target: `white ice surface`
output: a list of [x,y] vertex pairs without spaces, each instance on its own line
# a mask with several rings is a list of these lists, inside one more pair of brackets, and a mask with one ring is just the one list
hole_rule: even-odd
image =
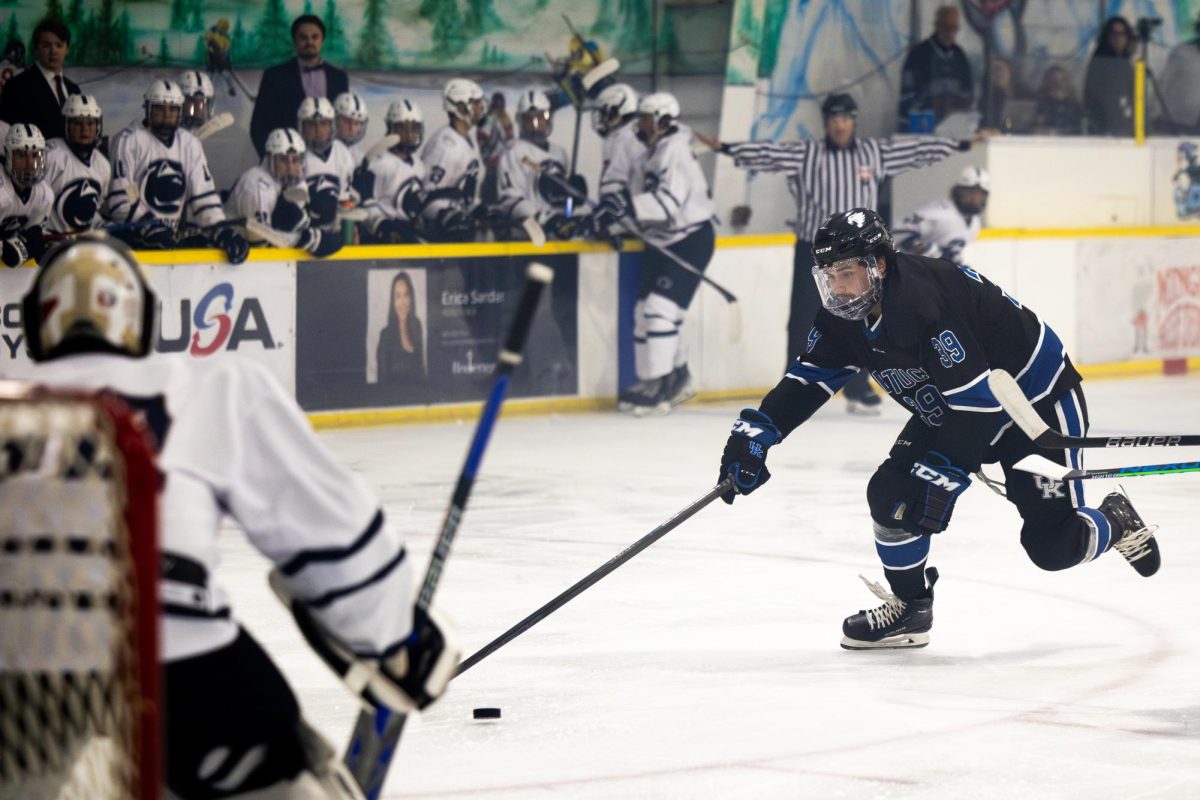
[[[1157,576],[1142,579],[1115,552],[1067,572],[1043,573],[1028,561],[1019,543],[1017,512],[979,483],[960,500],[951,530],[935,538],[931,562],[941,570],[929,647],[897,652],[847,652],[838,647],[842,618],[876,602],[856,576],[881,580],[865,503],[865,484],[906,417],[890,402],[880,419],[851,418],[839,397],[770,454],[771,482],[732,507],[716,502],[603,581],[456,680],[443,701],[406,728],[386,796],[420,798],[1190,798],[1200,797],[1200,539],[1200,474],[1132,479],[1125,485],[1146,520],[1159,524],[1164,566]],[[500,420],[437,598],[457,621],[465,653],[472,653],[707,491],[716,481],[720,452],[739,406],[685,406],[667,418],[636,420],[613,413]],[[374,487],[408,540],[414,564],[421,573],[474,426],[465,424],[331,432],[321,438]],[[358,708],[306,646],[265,585],[266,565],[237,532],[224,537],[222,576],[241,619],[263,641],[296,688],[307,716],[342,748]],[[1088,383],[1093,433],[1200,432],[1200,377]],[[1200,450],[1141,450],[1089,451],[1088,466],[1200,459]],[[501,706],[500,721],[472,721],[477,706]],[[1091,480],[1088,497],[1095,504],[1114,483]]]

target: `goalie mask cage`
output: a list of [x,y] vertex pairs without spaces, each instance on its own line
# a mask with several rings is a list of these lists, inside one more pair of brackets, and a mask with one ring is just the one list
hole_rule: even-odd
[[158,477],[142,423],[125,405],[109,397],[58,392],[0,381],[0,800],[159,798],[162,783],[159,723],[161,709],[158,662],[157,555],[156,530]]

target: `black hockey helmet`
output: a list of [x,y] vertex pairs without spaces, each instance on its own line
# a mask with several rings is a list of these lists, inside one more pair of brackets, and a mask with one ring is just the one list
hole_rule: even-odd
[[855,209],[830,215],[821,226],[814,238],[812,252],[815,264],[819,267],[825,267],[844,259],[889,253],[894,250],[892,237],[881,217],[873,210],[862,208]]
[[821,106],[822,117],[826,119],[832,115],[843,114],[853,117],[857,117],[858,109],[858,105],[851,95],[844,93],[835,93],[826,97]]

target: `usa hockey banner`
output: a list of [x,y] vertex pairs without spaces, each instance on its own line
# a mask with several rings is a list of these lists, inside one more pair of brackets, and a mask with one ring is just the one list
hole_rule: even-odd
[[[310,411],[477,401],[489,387],[504,331],[516,305],[528,257],[482,257],[427,260],[373,260],[299,263],[297,277],[296,396],[302,407]],[[556,271],[549,304],[543,303],[535,320],[523,366],[514,374],[510,394],[515,397],[578,395],[578,256],[572,254],[538,258]]]

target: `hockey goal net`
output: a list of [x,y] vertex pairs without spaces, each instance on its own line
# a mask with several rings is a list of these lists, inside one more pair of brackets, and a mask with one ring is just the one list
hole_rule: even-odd
[[122,404],[108,397],[61,393],[0,381],[0,799],[157,798],[161,784],[159,725],[156,511],[158,478],[141,421]]

